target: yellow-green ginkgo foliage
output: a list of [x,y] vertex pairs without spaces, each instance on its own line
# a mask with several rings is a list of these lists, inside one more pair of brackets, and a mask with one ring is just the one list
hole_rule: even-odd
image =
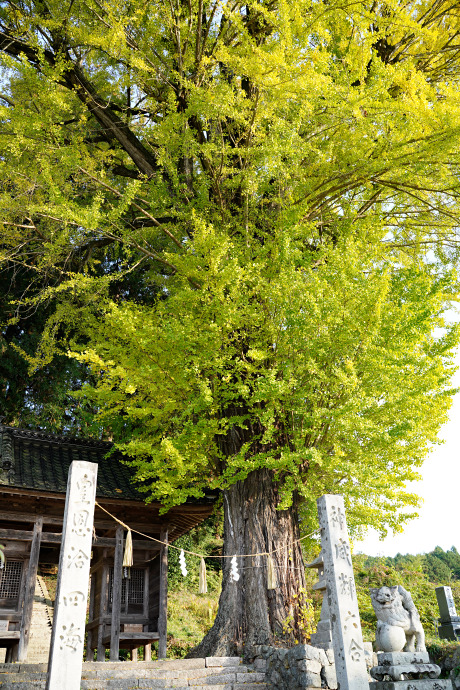
[[[459,220],[460,20],[456,5],[443,0],[364,2],[258,0],[152,0],[80,0],[19,3],[3,0],[0,4],[2,91],[0,95],[0,261],[7,272],[30,272],[30,288],[16,297],[19,311],[45,303],[52,312],[32,369],[63,352],[89,366],[96,381],[78,393],[98,411],[94,427],[106,429],[131,460],[148,495],[169,507],[219,487],[225,494],[227,554],[291,549],[300,514],[310,527],[315,522],[315,500],[321,493],[344,493],[353,529],[370,525],[398,530],[418,503],[406,489],[446,417],[457,329],[442,322],[446,309],[456,300]],[[267,617],[234,618],[235,631],[253,629],[252,642],[272,640],[253,621],[270,619],[271,631],[283,629],[280,611],[289,608],[294,590],[285,589],[283,604],[267,599]],[[255,523],[238,544],[233,527],[242,515]],[[292,568],[290,583],[298,582],[300,551],[279,567]],[[273,504],[280,509],[265,532],[260,528]],[[229,652],[214,645],[204,655]]]

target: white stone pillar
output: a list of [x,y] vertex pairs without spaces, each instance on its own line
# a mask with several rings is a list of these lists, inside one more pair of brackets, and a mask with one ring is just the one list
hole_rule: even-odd
[[73,461],[69,470],[59,565],[58,578],[47,678],[46,690],[79,690],[82,670],[86,612],[92,542],[97,473],[97,464],[83,461]]
[[342,495],[324,495],[317,500],[325,580],[327,585],[327,598],[329,606],[337,679],[340,690],[369,690],[369,685],[359,613],[343,499]]

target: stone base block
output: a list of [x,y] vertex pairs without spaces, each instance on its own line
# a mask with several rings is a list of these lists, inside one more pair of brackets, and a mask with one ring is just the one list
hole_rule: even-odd
[[324,651],[333,649],[332,641],[323,641],[315,639],[315,641],[313,641],[313,636],[312,634],[311,640],[312,646],[314,646],[323,649]]
[[391,679],[395,681],[399,681],[403,675],[410,678],[421,679],[425,676],[430,679],[437,679],[441,672],[440,667],[434,664],[408,664],[404,665],[400,664],[395,666],[378,666],[370,669],[370,675],[377,680],[382,681],[385,676],[390,676]]
[[206,667],[219,667],[236,666],[242,662],[241,657],[206,657]]
[[336,676],[335,665],[327,666],[322,668],[321,677],[325,682],[325,686],[331,690],[336,690],[338,687],[337,677]]
[[377,652],[378,666],[392,666],[412,664],[430,664],[429,656],[427,652]]
[[458,640],[460,637],[460,622],[450,622],[448,623],[442,623],[438,628],[439,638],[454,641]]
[[372,682],[369,685],[370,690],[453,690],[451,679],[438,679],[434,680],[424,679],[422,680],[388,681]]

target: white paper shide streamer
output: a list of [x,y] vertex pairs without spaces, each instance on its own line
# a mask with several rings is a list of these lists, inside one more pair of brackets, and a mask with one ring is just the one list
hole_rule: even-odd
[[179,558],[179,562],[181,570],[183,576],[186,577],[188,573],[186,565],[185,557],[184,552],[182,549],[180,552]]
[[236,555],[232,557],[231,562],[231,570],[230,575],[231,579],[233,582],[237,582],[240,578],[240,574],[238,572],[238,568]]

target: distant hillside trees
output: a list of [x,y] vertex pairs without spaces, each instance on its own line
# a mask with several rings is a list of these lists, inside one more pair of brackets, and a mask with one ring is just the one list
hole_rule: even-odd
[[376,622],[369,595],[369,588],[400,584],[410,591],[415,604],[419,611],[423,625],[428,636],[436,636],[439,613],[435,592],[437,586],[446,585],[451,586],[458,613],[460,610],[460,555],[455,547],[445,551],[437,546],[433,551],[426,554],[398,554],[394,557],[372,557],[360,554],[354,556],[354,567],[361,619],[365,637],[370,640],[374,639]]
[[388,565],[391,565],[398,569],[405,568],[411,568],[415,562],[420,563],[423,570],[430,582],[442,584],[448,584],[453,580],[460,580],[460,555],[453,545],[450,550],[444,551],[441,547],[437,546],[434,550],[428,553],[415,556],[398,554],[393,558],[387,557],[385,560]]

